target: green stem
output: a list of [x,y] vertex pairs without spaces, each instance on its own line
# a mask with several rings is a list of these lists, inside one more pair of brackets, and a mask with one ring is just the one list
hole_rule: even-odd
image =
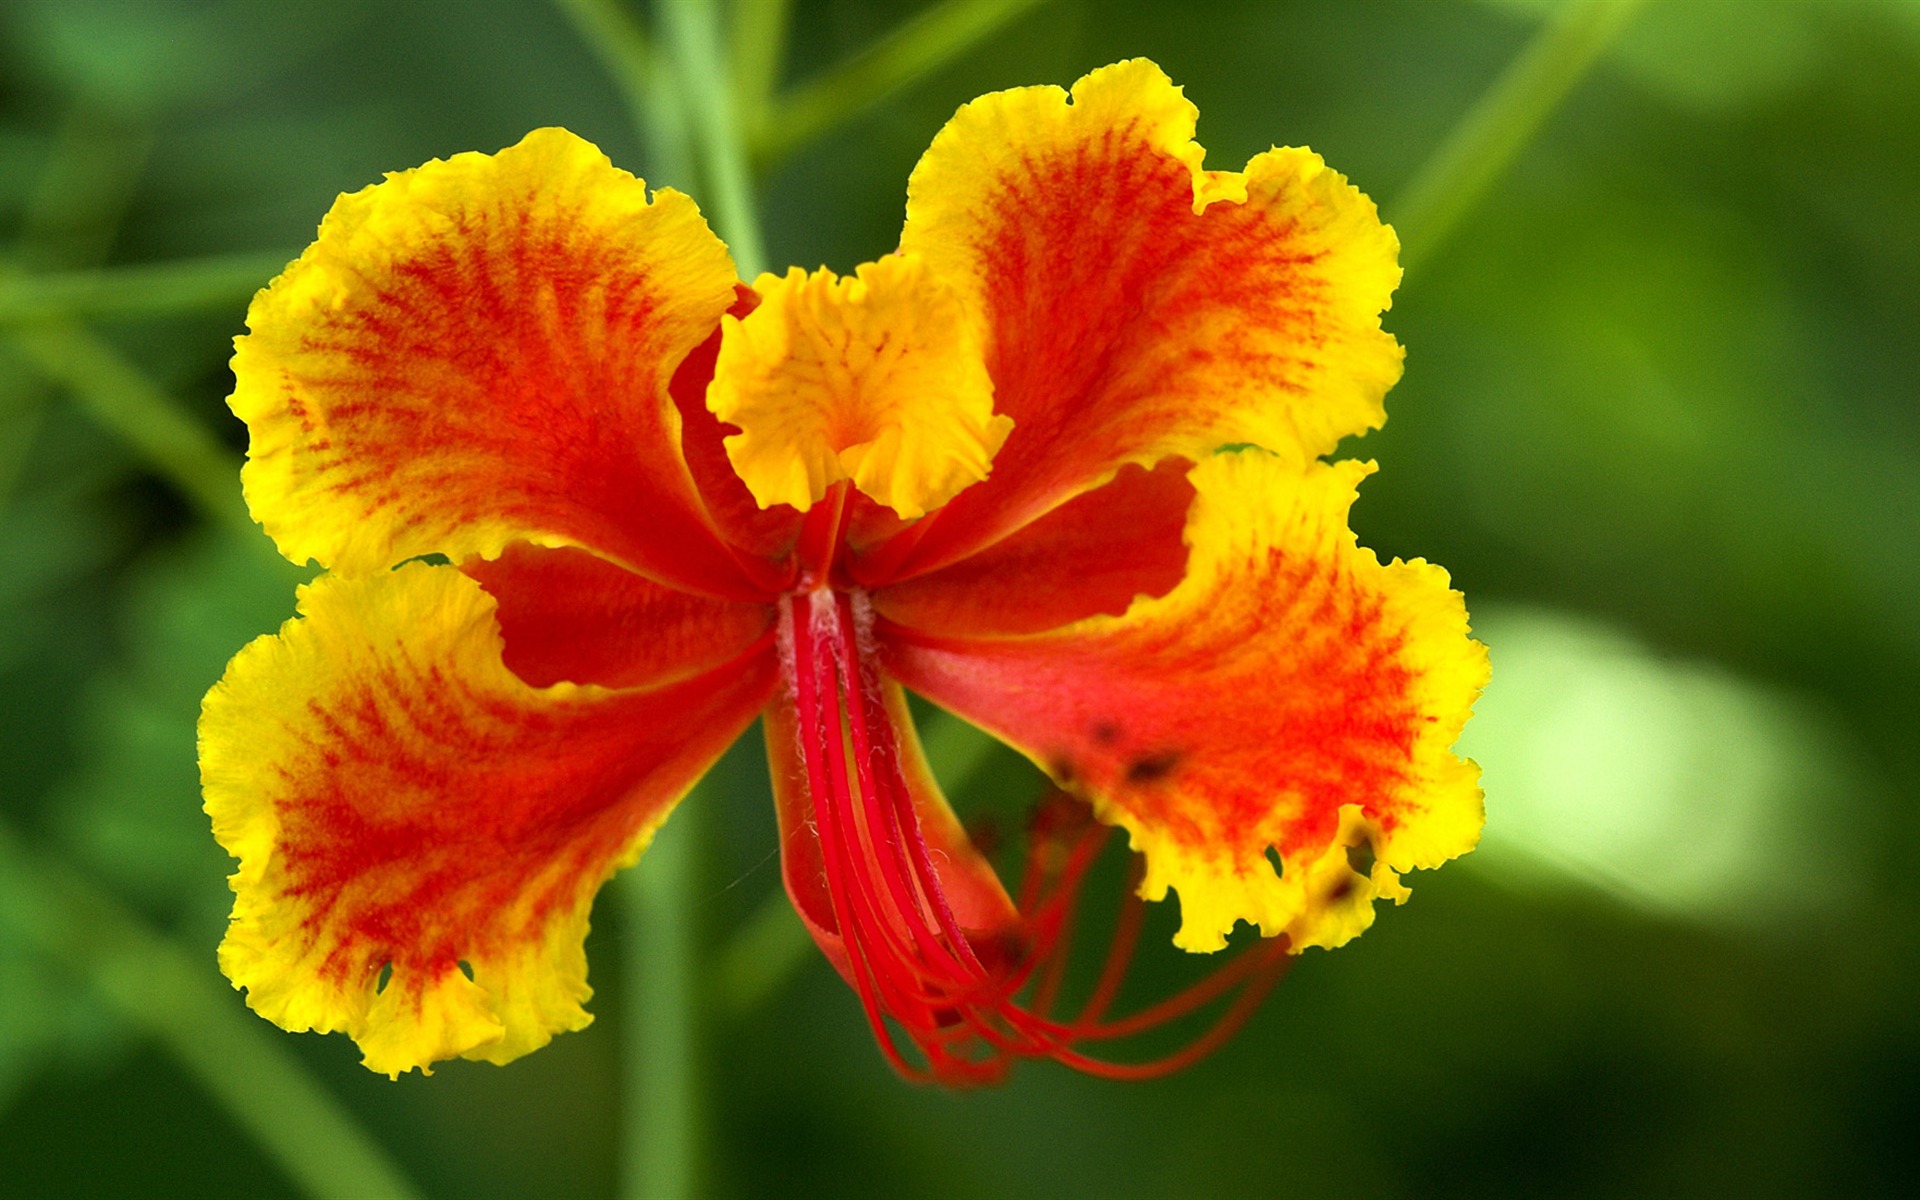
[[772,105],[753,125],[752,149],[754,162],[762,165],[779,160],[868,107],[900,91],[949,62],[1021,14],[1036,6],[1041,0],[946,0],[903,24],[849,60],[821,74]]
[[[701,1010],[694,895],[699,871],[701,804],[697,792],[649,848],[643,865],[616,884],[632,945],[625,964],[626,992],[633,1010],[624,1057],[625,1102],[621,1153],[623,1194],[638,1200],[678,1200],[699,1192],[705,1121],[698,1014]],[[630,13],[613,0],[557,0],[621,87],[653,158],[649,172],[677,183],[700,177],[699,194],[742,275],[751,278],[762,266],[761,240],[726,60],[721,53],[719,17],[713,0],[664,0],[655,10],[671,54],[660,55]]]
[[677,65],[701,179],[716,229],[728,244],[740,276],[749,280],[765,268],[765,260],[742,129],[735,108],[728,61],[722,54],[717,0],[666,0],[656,8]]
[[570,19],[583,42],[596,57],[621,94],[648,158],[646,173],[650,183],[689,189],[695,176],[692,144],[675,70],[657,54],[645,30],[619,0],[553,0],[562,13]]
[[1466,214],[1477,204],[1645,4],[1647,0],[1569,0],[1541,30],[1432,153],[1388,212],[1403,242],[1402,265],[1408,268],[1436,253]]
[[80,873],[47,855],[29,852],[9,829],[0,828],[0,919],[21,941],[86,978],[124,1019],[152,1035],[301,1188],[316,1197],[411,1199],[419,1194],[376,1142],[309,1076],[261,1021],[243,1010],[236,996],[216,980],[208,954],[193,954],[154,932]]
[[784,56],[791,0],[737,0],[733,6],[733,50],[731,66],[736,118],[749,134],[749,142],[764,120],[772,97],[777,87]]
[[189,310],[224,308],[244,301],[277,274],[293,257],[283,252],[233,254],[159,264],[16,275],[0,279],[0,326],[55,319],[169,314]]
[[697,1069],[702,1057],[698,1020],[698,930],[694,902],[699,874],[703,798],[695,790],[649,847],[642,867],[622,877],[618,890],[624,902],[630,950],[625,959],[626,990],[639,1018],[628,1024],[626,1087],[622,1193],[631,1200],[687,1200],[699,1193],[705,1107]]

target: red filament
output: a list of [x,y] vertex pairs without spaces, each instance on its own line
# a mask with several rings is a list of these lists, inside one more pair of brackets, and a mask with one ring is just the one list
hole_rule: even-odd
[[[1119,1020],[1106,1017],[1125,981],[1140,931],[1142,903],[1129,885],[1099,977],[1073,1016],[1058,1016],[1082,886],[1111,831],[1062,793],[1041,808],[1031,833],[1022,886],[1006,925],[972,930],[961,923],[923,831],[881,686],[864,594],[823,586],[825,570],[815,570],[812,590],[790,596],[783,608],[804,763],[833,923],[844,951],[844,968],[885,1056],[901,1075],[917,1080],[969,1085],[998,1081],[1020,1058],[1049,1057],[1090,1073],[1115,1078],[1148,1078],[1178,1070],[1230,1039],[1282,974],[1289,959],[1285,937],[1265,939],[1178,994]],[[1141,1063],[1117,1063],[1082,1053],[1081,1044],[1136,1036],[1215,1004],[1221,1007],[1211,1024],[1179,1050]]]

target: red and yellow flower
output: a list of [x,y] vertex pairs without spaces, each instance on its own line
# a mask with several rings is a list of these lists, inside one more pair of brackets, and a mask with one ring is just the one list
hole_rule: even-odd
[[[372,1069],[393,1074],[457,1056],[506,1062],[589,1022],[583,941],[593,894],[642,852],[680,797],[756,716],[764,716],[790,898],[902,1069],[955,1082],[991,1078],[1026,1055],[1104,1069],[1079,1048],[1242,986],[1255,993],[1287,951],[1342,944],[1370,924],[1374,897],[1405,898],[1400,874],[1468,851],[1482,823],[1476,768],[1450,752],[1487,669],[1444,571],[1420,561],[1382,565],[1349,532],[1346,513],[1370,464],[1322,461],[1341,438],[1378,426],[1402,353],[1378,322],[1398,278],[1396,240],[1365,197],[1308,150],[1272,149],[1236,173],[1203,169],[1193,107],[1151,62],[1096,70],[1074,86],[997,92],[962,107],[914,170],[899,251],[846,277],[797,271],[740,284],[727,253],[683,194],[649,190],[574,135],[548,128],[499,153],[438,160],[338,200],[312,246],[254,302],[235,357],[234,409],[252,431],[244,484],[251,509],[287,557],[327,568],[300,592],[300,617],[242,650],[204,704],[201,768],[217,838],[240,862],[221,966],[258,1012],[288,1029],[349,1032]],[[1071,1020],[1047,1012],[1075,887],[1103,827],[1122,827],[1141,856],[1140,897],[1179,896],[1178,946],[1211,952],[1241,920],[1268,937],[1248,965],[1138,1018],[1107,1020],[1113,980]],[[1102,824],[1043,819],[1017,900],[957,822],[923,760],[901,690],[907,687],[1019,748]]]

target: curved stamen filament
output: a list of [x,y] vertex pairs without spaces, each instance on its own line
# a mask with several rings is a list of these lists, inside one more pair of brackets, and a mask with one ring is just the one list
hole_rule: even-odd
[[[1043,809],[1033,832],[1017,905],[997,928],[968,929],[949,900],[947,882],[925,835],[882,686],[862,597],[817,585],[790,598],[782,613],[793,650],[792,675],[806,773],[828,896],[848,975],[884,1054],[901,1075],[926,1082],[981,1083],[997,1080],[1021,1057],[1051,1057],[1085,1071],[1116,1078],[1145,1078],[1175,1070],[1215,1049],[1241,1025],[1283,971],[1288,959],[1285,938],[1269,939],[1167,1000],[1115,1021],[1105,1017],[1124,984],[1140,930],[1142,906],[1130,883],[1100,975],[1076,1016],[1064,1021],[1051,1016],[1063,987],[1082,886],[1110,833],[1079,809],[1069,819],[1064,795]],[[1216,1022],[1183,1048],[1151,1062],[1124,1065],[1090,1057],[1073,1048],[1081,1042],[1132,1037],[1229,997]],[[914,1065],[901,1050],[909,1042],[926,1065]],[[827,562],[807,574],[823,581]],[[836,526],[837,512],[820,523]]]

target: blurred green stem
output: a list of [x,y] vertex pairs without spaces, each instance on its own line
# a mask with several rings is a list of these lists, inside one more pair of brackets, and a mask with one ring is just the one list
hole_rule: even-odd
[[963,53],[1015,17],[1036,6],[1041,0],[945,0],[906,22],[846,62],[834,66],[753,116],[754,122],[750,128],[753,162],[762,166],[779,159],[825,133],[871,105],[911,85]]
[[1439,144],[1387,212],[1403,243],[1402,266],[1409,269],[1436,253],[1463,217],[1482,198],[1643,7],[1648,0],[1568,0]]
[[673,65],[662,59],[636,17],[617,0],[554,0],[621,93],[648,160],[645,174],[652,186],[670,185],[686,190],[692,188],[695,167],[686,111]]
[[56,319],[169,314],[187,310],[224,308],[244,301],[286,266],[293,255],[279,251],[244,253],[146,265],[12,275],[0,279],[0,326]]
[[718,0],[663,0],[656,8],[684,93],[682,100],[700,174],[703,199],[707,200],[715,227],[728,245],[740,276],[749,280],[765,268],[758,215],[753,194],[743,133],[736,110],[728,58],[722,54]]
[[0,826],[0,917],[22,941],[88,980],[127,1021],[151,1034],[300,1187],[314,1196],[358,1200],[381,1196],[404,1200],[419,1195],[387,1155],[302,1068],[267,1026],[243,1010],[236,996],[216,979],[208,953],[193,954],[156,933],[77,871],[47,855],[30,852],[9,829]]
[[[702,806],[697,792],[649,848],[644,863],[617,886],[632,943],[627,961],[627,993],[634,1008],[625,1053],[625,1119],[621,1154],[623,1194],[636,1200],[682,1200],[700,1193],[706,1108],[701,1079],[704,1051],[700,1038],[701,983],[695,898],[702,854]],[[560,0],[602,60],[620,79],[655,160],[650,171],[678,181],[698,179],[697,193],[744,278],[762,269],[761,235],[738,117],[731,68],[740,59],[723,54],[717,0],[662,0],[653,10],[665,48],[658,53],[631,14],[611,0]],[[739,54],[777,55],[780,12],[758,10],[760,49]]]
[[698,930],[694,901],[699,873],[703,807],[697,788],[645,853],[644,864],[623,878],[617,891],[623,900],[630,948],[626,958],[626,991],[638,1015],[628,1026],[624,1140],[622,1194],[630,1200],[688,1200],[701,1192],[700,1161],[705,1134],[704,1103],[698,1067],[703,1058],[699,1026]]
[[733,7],[733,31],[731,66],[736,120],[750,134],[759,127],[777,87],[784,56],[791,0],[735,0]]

